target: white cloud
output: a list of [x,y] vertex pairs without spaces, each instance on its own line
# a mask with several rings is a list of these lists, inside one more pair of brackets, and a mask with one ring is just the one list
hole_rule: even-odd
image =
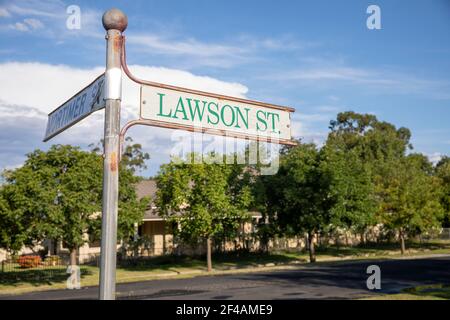
[[236,35],[232,40],[228,39],[224,39],[216,42],[206,42],[190,37],[169,35],[152,33],[133,34],[127,36],[127,41],[132,47],[134,51],[168,56],[174,58],[183,56],[183,60],[188,60],[188,65],[203,66],[212,66],[220,68],[228,68],[240,64],[257,61],[262,59],[266,53],[276,51],[287,51],[298,50],[311,45],[308,43],[304,43],[287,36],[281,36],[274,38],[260,38],[248,35]]
[[[7,103],[34,107],[44,112],[49,112],[61,104],[103,72],[105,67],[99,67],[88,69],[75,68],[64,65],[54,65],[30,62],[30,63],[9,62],[0,64],[0,99]],[[239,83],[228,82],[205,76],[199,76],[186,71],[165,68],[135,65],[131,65],[130,68],[133,74],[144,79],[181,86],[233,96],[244,97],[248,90],[246,86]],[[139,102],[139,86],[124,76],[123,93],[123,104],[137,107]]]
[[33,29],[40,29],[44,27],[44,25],[40,20],[32,18],[26,18],[28,19],[24,19],[24,23],[26,23],[28,25]]
[[17,31],[24,32],[29,31],[29,27],[25,24],[20,22],[15,22],[17,23],[11,24],[10,23],[9,28]]
[[130,69],[133,74],[140,78],[163,83],[170,83],[177,86],[182,86],[204,91],[212,92],[244,98],[248,91],[247,87],[239,83],[233,82],[227,82],[206,76],[199,76],[187,71],[157,67],[151,67],[135,65],[131,65]]
[[[212,42],[194,38],[181,32],[175,34],[166,32],[171,26],[164,25],[157,33],[146,32],[129,34],[126,41],[133,46],[133,52],[164,56],[165,59],[176,59],[178,67],[184,69],[194,66],[213,66],[219,68],[228,68],[240,64],[254,61],[263,56],[266,51],[297,50],[310,45],[306,43],[300,43],[290,36],[282,35],[272,38],[262,38],[246,35],[235,35],[230,39],[220,39]],[[85,6],[81,6],[81,29],[67,30],[66,25],[67,14],[66,9],[69,4],[58,0],[23,0],[20,2],[3,5],[3,13],[20,18],[16,24],[0,24],[0,31],[10,30],[29,31],[36,29],[42,29],[41,32],[32,34],[36,36],[53,39],[60,43],[67,39],[73,41],[74,37],[83,38],[81,45],[87,46],[92,44],[93,40],[104,38],[104,31],[101,24],[102,11]],[[45,23],[46,28],[42,28]]]
[[441,160],[444,155],[442,153],[436,152],[435,153],[429,154],[427,154],[428,159],[429,157],[430,162],[433,162],[431,163],[436,164]]
[[52,39],[57,42],[61,42],[67,39],[74,41],[74,38],[84,38],[80,45],[92,47],[92,43],[88,40],[104,39],[104,30],[101,23],[102,12],[85,6],[81,8],[81,29],[69,30],[66,26],[66,21],[68,17],[66,10],[69,4],[63,2],[58,0],[45,0],[41,1],[33,0],[23,0],[19,3],[12,3],[4,5],[2,8],[10,17],[20,18],[15,24],[7,23],[0,23],[0,31],[6,32],[12,30],[23,32],[40,29],[40,32],[30,33],[34,36],[48,39]]
[[10,17],[11,15],[7,9],[5,8],[0,8],[0,17]]
[[[313,112],[295,112],[292,117],[292,135],[297,138],[301,138],[302,141],[308,143],[312,142],[321,147],[326,141],[329,131],[327,131],[330,121],[336,118],[336,113],[340,110],[347,109],[341,106],[325,105],[320,105],[318,106],[311,106],[307,107]],[[323,128],[323,130],[318,129],[316,128]]]
[[[275,37],[260,37],[238,34],[234,35],[230,38],[207,41],[193,37],[182,32],[174,33],[168,32],[170,26],[161,22],[162,27],[158,28],[158,32],[135,32],[127,36],[127,41],[131,46],[133,53],[141,53],[147,55],[158,55],[173,62],[172,65],[182,69],[191,69],[195,67],[205,67],[228,68],[238,65],[263,59],[265,54],[272,51],[285,51],[298,50],[315,45],[307,42],[300,42],[291,36],[287,35],[279,35]],[[68,17],[66,9],[69,4],[58,0],[24,0],[20,2],[3,5],[4,13],[19,18],[16,24],[6,23],[0,23],[0,32],[13,29],[21,32],[39,29],[41,30],[31,35],[53,40],[57,43],[62,43],[67,40],[73,41],[82,39],[79,45],[93,48],[93,42],[104,38],[105,33],[101,24],[102,11],[91,8],[87,5],[81,6],[81,28],[72,30],[66,29],[66,21]],[[45,23],[46,28],[42,28]]]
[[44,112],[48,113],[62,103],[104,71],[104,68],[100,67],[91,69],[79,69],[61,65],[53,65],[38,63],[20,63],[13,62],[0,64],[2,72],[0,74],[0,99],[6,103],[34,107]]
[[59,1],[45,1],[29,0],[25,0],[20,3],[20,5],[15,4],[11,4],[6,7],[8,11],[14,14],[25,16],[24,15],[30,16],[29,15],[35,16],[48,17],[53,17],[57,16],[57,10],[63,6],[63,3]]
[[32,18],[27,18],[22,21],[24,22],[18,22],[9,25],[9,28],[15,30],[22,32],[26,32],[32,30],[43,29],[44,25],[40,20]]
[[331,114],[326,112],[322,113],[311,113],[309,114],[296,112],[295,114],[294,112],[293,118],[298,119],[302,121],[310,123],[315,122],[328,122],[334,118],[336,114]]
[[343,109],[343,107],[336,106],[332,105],[322,105],[315,108],[318,109],[316,110],[323,112],[336,113]]
[[324,131],[317,131],[313,126],[311,122],[304,118],[294,118],[291,120],[292,128],[292,135],[296,138],[300,138],[303,142],[310,143],[314,143],[319,146],[323,145],[327,137],[328,132]]
[[[137,53],[143,53],[155,55],[162,55],[166,58],[175,60],[177,65],[183,68],[196,66],[200,66],[224,68],[229,68],[247,61],[254,56],[254,51],[249,45],[223,44],[202,42],[193,38],[189,38],[175,39],[155,34],[147,34],[133,35],[127,36],[127,42],[132,50]],[[181,61],[178,57],[182,57]]]
[[245,49],[237,47],[218,44],[209,44],[198,41],[195,39],[191,38],[183,40],[174,40],[163,38],[159,35],[147,34],[142,35],[132,35],[126,38],[129,43],[136,44],[146,47],[154,52],[166,54],[177,54],[175,55],[185,54],[204,57],[219,56],[238,56],[235,54],[244,52]]
[[434,99],[445,100],[450,99],[450,82],[446,79],[428,79],[386,68],[369,69],[346,66],[331,66],[325,62],[320,66],[307,66],[293,70],[277,72],[270,74],[266,74],[259,78],[271,81],[276,81],[284,83],[288,80],[294,85],[298,85],[319,87],[332,87],[335,89],[337,85],[344,85],[348,84],[369,89],[374,89],[377,94],[381,92],[386,92],[398,94],[412,94],[426,96]]
[[25,154],[30,152],[37,148],[42,146],[41,141],[43,133],[45,129],[46,114],[34,108],[17,105],[7,104],[3,101],[0,101],[0,170],[17,167],[22,164],[25,158]]
[[283,75],[292,80],[333,80],[337,79],[341,80],[360,81],[366,81],[371,79],[372,74],[366,70],[354,68],[346,67],[336,67],[332,68],[314,68],[307,70],[301,70],[300,72],[294,71]]
[[335,102],[340,100],[340,98],[339,97],[334,95],[331,95],[327,98],[330,100]]
[[37,119],[47,119],[47,114],[43,112],[38,109],[31,107],[15,105],[8,104],[0,100],[0,118],[4,119],[9,118],[13,119],[18,118],[27,117]]

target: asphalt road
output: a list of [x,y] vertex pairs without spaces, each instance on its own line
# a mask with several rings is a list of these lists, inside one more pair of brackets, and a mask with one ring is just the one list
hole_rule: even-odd
[[[209,276],[202,276],[186,279],[167,279],[121,284],[117,285],[118,299],[198,299],[202,300],[213,299],[352,299],[382,293],[395,293],[404,288],[425,284],[442,283],[450,284],[450,255],[433,258],[393,260],[362,262],[345,262],[300,266],[290,270],[284,270]],[[77,290],[58,290],[30,293],[12,296],[0,296],[0,299],[96,299],[98,295],[98,287],[88,287]],[[372,291],[367,289],[366,282],[368,275],[365,270],[371,263],[379,266],[381,270],[381,290]]]

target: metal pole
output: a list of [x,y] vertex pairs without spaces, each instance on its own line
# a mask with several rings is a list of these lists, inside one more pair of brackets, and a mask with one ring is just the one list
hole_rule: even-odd
[[119,144],[120,122],[121,88],[121,65],[120,60],[122,44],[122,32],[127,28],[127,18],[125,14],[119,10],[115,9],[111,9],[104,13],[102,20],[103,25],[107,32],[106,38],[107,42],[105,84],[105,100],[106,104],[105,113],[104,140],[104,164],[103,187],[102,216],[101,256],[100,275],[100,287],[99,298],[102,300],[115,300],[116,262],[117,234],[118,199],[119,165]]

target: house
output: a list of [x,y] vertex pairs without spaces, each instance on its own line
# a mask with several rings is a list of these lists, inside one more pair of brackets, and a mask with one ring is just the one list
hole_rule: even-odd
[[143,223],[138,228],[137,235],[141,237],[145,237],[149,238],[152,244],[152,255],[157,255],[164,254],[173,250],[173,236],[170,231],[170,227],[164,219],[157,214],[157,208],[154,202],[157,190],[156,181],[151,179],[149,180],[141,180],[136,187],[136,191],[139,199],[146,197],[150,197],[151,200],[143,218]]

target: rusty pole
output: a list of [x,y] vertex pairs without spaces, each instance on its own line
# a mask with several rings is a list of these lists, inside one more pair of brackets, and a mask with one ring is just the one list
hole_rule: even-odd
[[122,32],[127,28],[127,17],[124,13],[117,9],[111,9],[104,13],[102,20],[104,27],[107,32],[106,38],[107,42],[105,82],[105,100],[106,104],[105,113],[104,138],[104,164],[103,187],[102,216],[101,255],[100,276],[100,286],[99,299],[104,300],[115,300],[116,262],[117,236],[117,227],[119,179],[119,143],[120,121],[121,89],[121,62],[120,62],[122,43]]

